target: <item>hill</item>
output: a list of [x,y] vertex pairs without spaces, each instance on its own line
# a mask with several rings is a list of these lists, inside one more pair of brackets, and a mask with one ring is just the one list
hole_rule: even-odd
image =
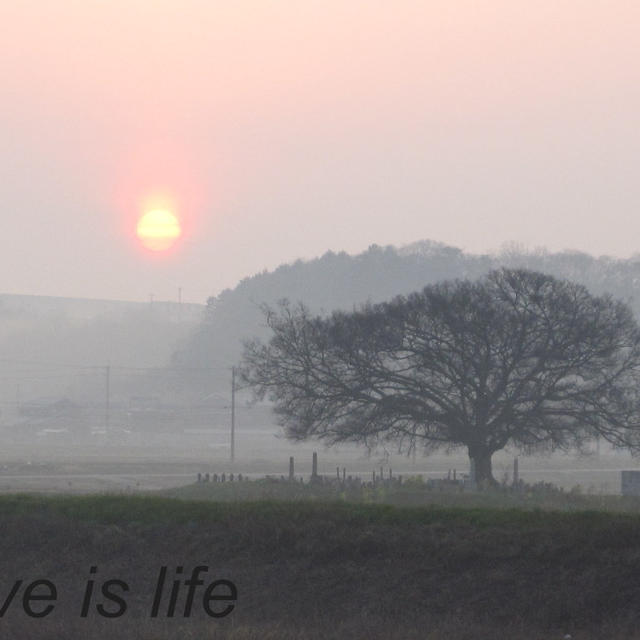
[[360,255],[327,252],[320,258],[283,265],[271,272],[265,272],[243,279],[235,288],[226,290],[208,300],[204,320],[173,359],[175,365],[186,367],[214,367],[229,368],[237,362],[241,354],[243,340],[256,336],[267,337],[260,305],[272,304],[284,298],[294,302],[301,301],[316,312],[329,312],[335,309],[347,310],[366,301],[376,302],[421,289],[428,284],[447,279],[476,278],[499,266],[525,267],[582,283],[594,294],[607,293],[629,302],[640,318],[640,257],[625,260],[592,256],[578,252],[551,253],[544,250],[530,252],[514,247],[495,255],[481,255],[466,253],[457,248],[430,241],[423,241],[401,248],[372,246]]
[[[366,301],[377,302],[423,288],[426,284],[453,278],[476,278],[501,265],[527,267],[584,283],[593,293],[608,292],[629,302],[640,317],[640,259],[619,260],[573,252],[550,253],[543,250],[529,252],[514,248],[495,255],[476,255],[429,240],[399,248],[373,246],[359,255],[329,252],[316,259],[296,262],[243,279],[237,286],[208,299],[206,306],[162,302],[144,303],[5,295],[0,294],[0,373],[5,383],[0,389],[0,424],[22,429],[25,409],[33,405],[39,410],[65,398],[84,408],[94,429],[105,424],[107,390],[113,425],[130,427],[128,413],[132,405],[159,406],[164,421],[175,426],[190,423],[184,413],[184,407],[205,406],[202,425],[227,425],[230,370],[241,358],[243,341],[256,336],[268,338],[261,307],[287,297],[291,302],[301,301],[318,313],[341,309],[348,310]],[[245,417],[247,422],[273,433],[274,427],[267,408],[254,407]]]

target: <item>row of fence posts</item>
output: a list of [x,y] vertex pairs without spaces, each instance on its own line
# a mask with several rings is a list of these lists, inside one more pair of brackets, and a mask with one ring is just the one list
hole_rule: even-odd
[[[219,474],[197,473],[197,483],[219,482],[223,483],[227,481],[226,473]],[[312,469],[310,483],[323,483],[326,479],[318,474],[318,459],[317,452],[312,453]],[[353,482],[352,476],[347,476],[345,467],[336,466],[336,480],[344,485]],[[385,481],[383,465],[380,468],[378,476],[375,470],[372,471],[372,484],[375,485]],[[290,483],[296,481],[295,474],[295,462],[294,457],[290,455],[288,479]],[[517,456],[513,463],[513,475],[512,484],[516,487],[519,483],[519,465]],[[402,474],[394,478],[392,469],[389,467],[387,482],[391,483],[402,484],[403,479]],[[249,479],[240,472],[236,475],[229,473],[228,482],[241,482]],[[476,479],[475,464],[472,459],[470,466],[469,480],[474,486]],[[446,480],[457,482],[457,469],[449,469]],[[356,482],[361,482],[357,476]],[[280,476],[283,481],[284,476]]]
[[227,475],[223,471],[220,475],[216,473],[211,474],[209,473],[197,473],[197,483],[219,482],[224,483],[228,480],[230,482],[234,482],[234,480],[238,482],[248,481],[250,479],[239,472],[235,477],[233,473],[229,473],[227,479]]
[[[398,484],[402,484],[402,475],[394,476],[391,468],[388,469],[388,475],[386,479],[383,466],[379,466],[381,467],[378,475],[374,469],[372,472],[372,483],[374,486],[384,482],[389,484],[393,483]],[[347,471],[345,467],[336,466],[336,482],[345,486],[355,483],[361,486],[362,482],[360,477],[347,476]],[[320,476],[318,473],[318,457],[316,452],[312,453],[312,471],[310,479],[310,483],[318,483],[333,482],[329,477]],[[289,457],[289,481],[295,481],[295,465],[294,456]]]
[[[234,473],[229,473],[228,476],[224,473],[219,474],[215,473],[197,473],[197,483],[222,482],[246,481],[250,478],[239,473],[234,477]],[[372,473],[372,484],[375,485],[384,482],[402,484],[402,475],[394,476],[391,468],[388,469],[388,478],[385,479],[382,465],[378,475],[375,470]],[[312,457],[312,470],[309,482],[315,484],[315,483],[322,484],[326,482],[330,482],[330,479],[320,475],[318,472],[318,457],[317,452],[313,452]],[[341,469],[338,465],[336,468],[336,480],[344,485],[353,483],[362,484],[362,480],[358,477],[347,476],[346,466]],[[295,459],[290,455],[289,462],[288,482],[303,482],[303,478],[296,479],[295,474]],[[285,480],[284,475],[279,478]]]

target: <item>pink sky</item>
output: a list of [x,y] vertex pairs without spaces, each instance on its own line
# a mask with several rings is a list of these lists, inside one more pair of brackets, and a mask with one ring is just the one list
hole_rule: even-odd
[[[112,0],[108,2],[24,0],[1,5],[0,76],[0,159],[3,232],[0,241],[1,292],[136,299],[174,298],[182,286],[186,300],[200,301],[248,275],[300,257],[311,258],[331,249],[358,252],[373,244],[404,244],[428,237],[474,251],[492,251],[509,242],[625,257],[640,250],[640,64],[640,4],[634,1],[461,1],[239,0],[224,3],[211,0]],[[172,255],[152,259],[138,248],[132,236],[141,201],[158,191],[169,193],[185,226],[185,237]]]

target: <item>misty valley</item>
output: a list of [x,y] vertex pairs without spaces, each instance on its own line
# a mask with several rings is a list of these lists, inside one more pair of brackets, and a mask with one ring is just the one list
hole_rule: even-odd
[[[301,300],[313,310],[326,313],[334,309],[348,309],[363,302],[383,300],[445,278],[478,276],[502,264],[536,269],[585,283],[591,291],[629,298],[639,282],[640,262],[590,258],[585,254],[528,252],[478,256],[428,241],[400,249],[375,247],[357,256],[330,253],[312,261],[295,263],[245,280],[202,305],[173,301],[124,302],[0,295],[0,368],[2,372],[0,435],[2,446],[1,490],[57,488],[75,491],[94,489],[131,490],[191,482],[197,473],[231,471],[232,370],[240,361],[244,340],[269,337],[261,305],[284,299]],[[308,460],[318,445],[306,440],[296,443],[287,440],[268,401],[256,402],[250,389],[237,382],[233,401],[236,471],[257,475],[285,473],[289,455]],[[615,450],[604,440],[589,444],[591,459],[557,454],[521,461],[522,472],[533,482],[548,480],[566,488],[577,485],[595,492],[619,492],[619,470],[633,464],[627,453]],[[408,456],[390,444],[372,450],[346,441],[320,456],[328,471],[337,463],[364,477],[380,462],[400,473],[439,477],[453,468],[467,473],[469,463],[464,450],[452,451],[453,459],[441,453]],[[515,450],[496,454],[497,479],[510,474]]]

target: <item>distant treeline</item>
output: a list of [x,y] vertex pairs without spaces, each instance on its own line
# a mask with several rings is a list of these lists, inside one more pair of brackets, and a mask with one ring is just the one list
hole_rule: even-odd
[[335,309],[348,310],[366,301],[377,302],[422,289],[425,285],[446,279],[467,278],[474,279],[499,266],[522,267],[547,273],[583,284],[594,294],[608,293],[629,303],[640,318],[640,255],[628,259],[598,258],[576,251],[552,253],[542,249],[529,251],[514,245],[496,254],[469,254],[457,248],[426,240],[401,248],[373,246],[356,256],[329,251],[319,258],[307,261],[300,260],[244,279],[233,289],[228,289],[208,300],[204,320],[181,349],[174,354],[173,364],[186,367],[231,367],[241,356],[243,340],[256,336],[264,338],[268,336],[260,306],[286,298],[293,302],[301,301],[316,312],[329,312]]

